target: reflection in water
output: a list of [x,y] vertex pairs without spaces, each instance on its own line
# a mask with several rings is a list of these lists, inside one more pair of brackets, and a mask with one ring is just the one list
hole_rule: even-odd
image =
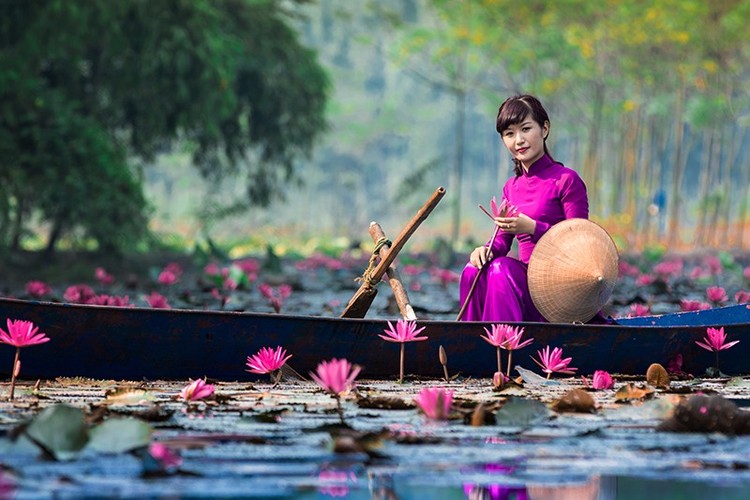
[[600,498],[610,498],[608,497],[600,497],[600,478],[594,475],[588,482],[582,483],[545,484],[541,483],[527,484],[528,498],[535,500],[596,500]]
[[319,483],[318,490],[322,494],[334,497],[345,497],[349,492],[350,486],[356,485],[357,480],[356,475],[349,469],[323,469],[319,471],[318,478]]

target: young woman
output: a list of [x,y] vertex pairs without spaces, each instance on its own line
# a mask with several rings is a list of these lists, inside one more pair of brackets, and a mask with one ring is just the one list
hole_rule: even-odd
[[[461,319],[468,321],[545,321],[532,302],[527,283],[527,265],[535,244],[550,227],[566,218],[588,218],[588,202],[585,184],[576,172],[553,160],[546,146],[550,125],[548,114],[538,99],[530,95],[518,95],[506,99],[499,108],[496,123],[496,129],[513,158],[516,175],[505,182],[501,197],[517,209],[517,215],[496,218],[495,222],[499,229],[495,240],[474,249],[462,274],[460,284],[460,303],[464,305],[477,273],[481,273]],[[514,238],[518,239],[519,260],[507,256]]]

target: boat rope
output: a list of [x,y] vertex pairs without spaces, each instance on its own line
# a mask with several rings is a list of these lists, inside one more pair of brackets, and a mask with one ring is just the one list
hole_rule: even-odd
[[376,266],[376,262],[380,251],[386,244],[389,248],[392,244],[391,240],[390,240],[385,237],[381,237],[375,242],[375,246],[372,254],[369,260],[368,266],[361,277],[356,278],[355,281],[361,281],[366,283],[367,288],[372,288],[378,283],[373,283],[372,274]]

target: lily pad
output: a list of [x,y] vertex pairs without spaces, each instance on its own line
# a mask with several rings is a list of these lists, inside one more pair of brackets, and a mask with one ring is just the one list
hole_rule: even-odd
[[90,438],[89,447],[94,450],[103,453],[109,453],[116,454],[147,446],[150,442],[151,438],[152,430],[151,426],[145,422],[136,419],[128,418],[113,418],[97,426],[90,431]]
[[57,460],[69,460],[75,458],[88,442],[89,438],[83,413],[80,409],[62,404],[47,408],[38,415],[26,429],[26,435],[49,455]]
[[542,420],[546,420],[551,414],[549,409],[541,402],[537,400],[513,397],[495,413],[495,418],[497,426],[518,427],[525,427],[530,426]]

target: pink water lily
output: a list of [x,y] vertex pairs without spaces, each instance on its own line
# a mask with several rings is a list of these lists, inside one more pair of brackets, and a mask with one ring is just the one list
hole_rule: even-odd
[[16,347],[15,355],[12,368],[11,383],[9,398],[12,402],[14,398],[14,394],[16,379],[20,371],[20,348],[41,344],[51,340],[43,333],[38,332],[39,328],[35,326],[31,321],[7,319],[7,331],[0,329],[0,343],[7,344]]
[[493,324],[490,331],[485,327],[484,329],[488,336],[483,335],[480,337],[497,348],[497,356],[498,372],[502,372],[501,362],[500,349],[508,350],[508,366],[506,376],[509,377],[511,368],[512,351],[520,349],[530,344],[534,339],[530,339],[520,342],[524,331],[523,327],[515,327],[505,324]]
[[399,383],[403,382],[404,376],[404,363],[405,351],[404,346],[405,342],[422,341],[428,340],[428,336],[418,336],[426,327],[418,328],[416,322],[403,319],[399,319],[395,327],[389,320],[388,323],[388,328],[384,330],[385,335],[379,334],[379,337],[389,342],[401,343],[400,352],[400,368]]
[[112,284],[115,280],[113,276],[106,271],[103,267],[97,267],[95,270],[95,277],[98,282],[102,285],[108,285]]
[[293,355],[286,355],[286,350],[278,345],[275,350],[268,347],[263,347],[255,355],[247,357],[246,365],[249,369],[245,371],[252,373],[261,374],[270,374],[275,384],[279,382],[280,378],[280,370],[284,365]]
[[705,342],[696,341],[696,344],[707,350],[716,352],[728,349],[737,344],[739,340],[726,343],[726,335],[723,327],[716,329],[708,326],[707,331],[707,336],[702,340]]
[[154,291],[149,295],[145,296],[146,301],[150,307],[160,309],[170,309],[170,306],[166,298],[162,295],[155,291]]
[[361,370],[361,367],[352,364],[345,359],[337,359],[335,358],[329,361],[323,361],[317,367],[316,372],[310,374],[314,381],[326,391],[334,395],[340,396],[353,388],[354,384],[354,380]]
[[329,361],[323,361],[318,365],[315,373],[310,373],[311,377],[318,385],[335,398],[337,405],[337,411],[339,415],[341,423],[344,424],[344,417],[341,405],[341,396],[351,390],[354,386],[354,381],[361,370],[361,367],[352,364],[345,359],[338,359],[334,358]]
[[180,393],[180,397],[187,402],[194,401],[206,398],[212,395],[215,391],[215,386],[211,384],[207,384],[204,379],[198,379],[193,381],[183,388]]
[[427,418],[435,420],[444,420],[448,418],[452,406],[454,391],[441,388],[430,388],[426,387],[421,390],[419,394],[414,400],[417,405]]
[[715,369],[719,374],[719,352],[730,348],[739,343],[739,340],[730,342],[726,342],[726,335],[723,327],[718,329],[710,327],[708,327],[706,337],[704,337],[703,342],[699,341],[695,341],[696,344],[704,349],[715,352]]
[[33,297],[42,297],[51,293],[51,287],[47,284],[41,281],[29,281],[25,286],[26,293]]
[[651,314],[651,309],[649,305],[639,303],[635,303],[630,306],[628,317],[638,317],[647,316]]
[[719,305],[729,300],[724,288],[717,286],[713,286],[706,289],[706,296],[709,302]]
[[149,445],[149,453],[158,463],[161,468],[165,470],[173,469],[178,467],[182,464],[182,460],[179,455],[171,451],[164,443],[154,442]]
[[532,360],[542,368],[543,372],[547,373],[547,378],[550,378],[552,373],[572,374],[578,369],[571,367],[569,365],[573,358],[562,358],[562,349],[557,347],[550,351],[550,347],[546,346],[545,348],[537,352],[539,360],[532,357]]
[[737,304],[750,303],[750,291],[741,290],[737,292],[736,293],[734,297]]
[[519,213],[518,208],[510,203],[506,198],[503,198],[499,205],[497,202],[496,197],[493,196],[490,202],[490,209],[492,214],[495,218],[502,217],[517,217]]
[[[596,390],[602,390],[611,389],[614,385],[614,381],[609,373],[603,370],[596,370],[592,377],[591,387]],[[584,378],[584,382],[588,387],[588,380]]]
[[680,309],[685,312],[692,311],[706,310],[711,308],[710,304],[703,302],[695,300],[684,299],[680,301]]

